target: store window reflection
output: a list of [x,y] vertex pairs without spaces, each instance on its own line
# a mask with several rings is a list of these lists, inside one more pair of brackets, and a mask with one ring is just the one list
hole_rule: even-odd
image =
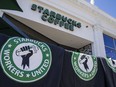
[[116,59],[116,39],[113,38],[105,34],[103,35],[104,37],[104,45],[105,43],[106,56],[109,58]]

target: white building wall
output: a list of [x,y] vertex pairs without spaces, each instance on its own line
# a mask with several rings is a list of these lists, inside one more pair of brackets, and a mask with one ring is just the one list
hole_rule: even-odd
[[[6,10],[3,12],[7,12],[9,14],[13,15],[12,17],[14,17],[14,15],[24,18],[25,19],[32,20],[32,21],[40,23],[54,28],[54,29],[58,29],[62,31],[76,36],[81,37],[90,41],[93,42],[93,36],[92,38],[93,32],[91,25],[80,18],[80,16],[84,19],[82,15],[84,13],[80,12],[79,13],[79,9],[74,7],[70,4],[66,3],[62,0],[63,1],[59,0],[38,0],[40,1],[36,0],[18,0],[18,1],[22,8],[24,12],[22,13],[23,12],[11,11]],[[41,20],[41,13],[40,15],[37,11],[35,12],[31,10],[31,5],[33,4],[37,4],[39,7],[39,5],[44,7],[47,8],[52,11],[52,10],[56,12],[57,13],[59,13],[67,17],[75,20],[81,23],[82,24],[82,28],[80,29],[75,29],[75,31],[74,32],[68,31],[65,29],[60,28],[59,26],[48,23]],[[86,27],[86,26],[89,26],[87,30]],[[26,6],[25,4],[26,2]],[[20,19],[19,20],[20,22]]]
[[94,36],[93,50],[93,55],[101,57],[106,57],[105,49],[103,37],[103,30],[101,26],[99,25],[94,25],[93,27],[94,33],[93,37]]
[[[105,13],[95,6],[88,3],[84,0],[17,0],[19,4],[24,11],[23,13],[21,12],[5,10],[2,11],[4,12],[11,15],[13,17],[17,19],[23,23],[24,23],[27,25],[25,22],[30,21],[37,23],[39,23],[46,26],[51,27],[57,30],[59,30],[66,33],[67,34],[69,34],[69,36],[76,36],[82,38],[91,42],[92,44],[93,42],[93,54],[96,56],[100,56],[104,57],[106,56],[105,52],[103,36],[103,33],[107,34],[115,38],[116,38],[116,19],[112,18],[112,17]],[[47,23],[43,22],[40,17],[42,15],[37,12],[35,12],[31,10],[31,6],[32,4],[36,4],[44,7],[59,13],[73,19],[82,23],[82,27],[81,29],[77,29],[73,32],[68,31],[57,26]],[[36,31],[37,29],[36,27],[32,25],[32,29],[33,27]],[[22,17],[25,20],[21,20]],[[85,27],[88,26],[88,28]],[[30,23],[31,26],[31,22]]]

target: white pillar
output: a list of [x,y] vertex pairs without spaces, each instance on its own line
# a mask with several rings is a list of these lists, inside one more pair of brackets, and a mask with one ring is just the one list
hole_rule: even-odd
[[3,13],[0,9],[0,17],[4,16],[3,15]]
[[94,33],[94,37],[93,50],[93,55],[100,57],[106,57],[105,49],[103,35],[103,30],[101,26],[100,25],[96,25],[93,27]]

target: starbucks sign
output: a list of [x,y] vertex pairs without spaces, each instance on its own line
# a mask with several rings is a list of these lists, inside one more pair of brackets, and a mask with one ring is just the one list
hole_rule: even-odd
[[33,4],[32,3],[31,10],[36,11],[42,14],[41,19],[46,22],[51,23],[49,24],[59,25],[59,27],[63,27],[68,30],[73,31],[74,31],[74,27],[79,28],[81,28],[82,24],[81,26],[81,23],[76,21],[61,14],[50,10],[39,5]]
[[44,77],[48,72],[50,68],[52,59],[51,52],[51,51],[48,45],[42,42],[41,42],[34,40],[25,38],[13,37],[15,38],[11,38],[6,42],[1,51],[1,64],[3,69],[7,76],[16,81],[26,83],[33,82],[38,80]]
[[92,57],[91,55],[82,54],[82,53],[73,52],[72,59],[71,58],[72,64],[72,66],[76,74],[83,80],[88,81],[93,79],[96,74],[98,69],[97,65],[97,61],[96,57]]

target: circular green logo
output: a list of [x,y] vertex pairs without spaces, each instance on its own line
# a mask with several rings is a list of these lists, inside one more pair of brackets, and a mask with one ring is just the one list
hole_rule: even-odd
[[52,59],[51,52],[51,51],[47,44],[45,44],[45,43],[30,39],[25,38],[13,37],[15,38],[10,38],[5,44],[2,48],[1,53],[1,64],[3,69],[7,76],[16,81],[26,83],[33,82],[38,80],[44,77],[48,72],[50,68]]
[[108,65],[116,74],[116,60],[114,60],[110,58],[105,58]]
[[97,58],[93,57],[90,55],[83,54],[81,53],[73,52],[72,59],[71,58],[73,68],[76,74],[83,80],[88,81],[92,79],[93,79],[96,74],[98,69],[97,66]]

